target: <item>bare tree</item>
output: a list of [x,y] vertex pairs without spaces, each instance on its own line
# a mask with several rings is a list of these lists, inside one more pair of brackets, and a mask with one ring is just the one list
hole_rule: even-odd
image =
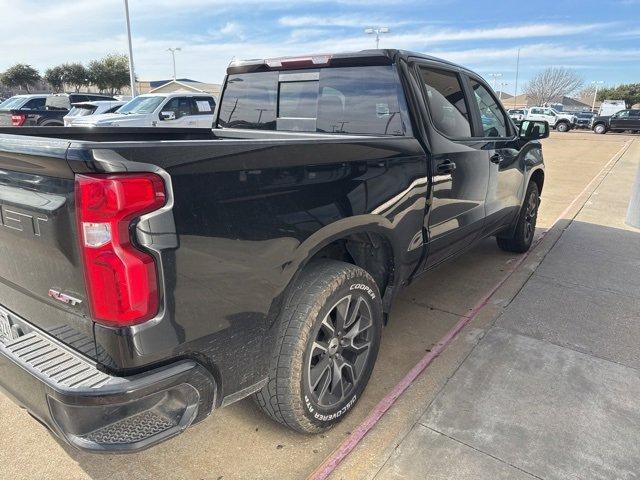
[[581,77],[573,70],[561,67],[550,67],[536,75],[529,81],[525,87],[525,92],[532,102],[536,105],[544,105],[556,101],[561,101],[562,97],[570,95],[579,89],[584,83]]
[[583,88],[578,92],[577,97],[581,102],[591,105],[593,101],[596,94],[596,86],[592,84],[593,85],[588,85]]

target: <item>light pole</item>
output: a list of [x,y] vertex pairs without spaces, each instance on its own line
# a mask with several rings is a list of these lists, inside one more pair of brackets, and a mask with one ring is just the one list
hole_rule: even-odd
[[592,84],[595,84],[595,88],[592,105],[592,113],[594,112],[595,108],[595,104],[599,87],[599,85],[603,84],[605,82],[601,81],[593,81]]
[[497,85],[496,80],[501,77],[502,77],[502,73],[490,73],[489,76],[492,77],[492,86],[495,92]]
[[176,69],[175,52],[180,51],[181,51],[181,48],[179,47],[175,47],[177,48],[168,48],[167,51],[171,52],[172,56],[173,68],[173,80],[175,81],[177,77],[176,76]]
[[516,104],[518,92],[518,79],[519,73],[520,53],[520,48],[518,48],[517,53],[516,69],[515,86],[513,108],[516,108]]
[[130,22],[129,13],[128,0],[124,0],[125,15],[127,32],[128,41],[129,59],[130,83],[131,93],[132,98],[137,95],[135,81],[135,76],[133,55]]
[[380,34],[385,34],[390,32],[390,29],[387,27],[370,27],[363,30],[367,34],[375,34],[376,42],[376,49],[380,48],[379,47]]
[[502,96],[504,87],[508,86],[510,84],[507,82],[501,82],[497,85],[500,87],[499,94],[499,100],[501,103],[502,99]]

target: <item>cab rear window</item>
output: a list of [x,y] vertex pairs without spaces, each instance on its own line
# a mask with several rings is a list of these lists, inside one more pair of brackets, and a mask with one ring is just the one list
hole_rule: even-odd
[[230,75],[221,101],[218,126],[222,127],[288,131],[353,134],[392,135],[407,135],[409,127],[406,104],[397,74],[394,66],[367,66],[361,67],[326,68],[315,70],[261,72]]

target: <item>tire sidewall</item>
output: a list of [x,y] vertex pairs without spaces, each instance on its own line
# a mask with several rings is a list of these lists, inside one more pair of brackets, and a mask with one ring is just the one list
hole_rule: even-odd
[[604,134],[606,130],[604,126],[605,125],[596,125],[594,128],[594,132],[597,134]]
[[561,122],[557,124],[556,128],[559,132],[563,133],[568,132],[569,128],[568,124],[565,122]]
[[[328,297],[313,322],[309,335],[306,340],[302,364],[300,383],[300,393],[305,417],[313,424],[324,430],[337,423],[349,413],[357,403],[367,384],[376,360],[380,344],[382,325],[382,305],[379,291],[374,281],[367,274],[360,274],[343,278],[340,284]],[[311,396],[308,387],[308,368],[311,352],[311,345],[315,339],[324,318],[337,302],[349,294],[352,295],[351,302],[362,297],[369,307],[372,315],[372,334],[370,350],[366,365],[361,374],[356,387],[342,402],[335,406],[330,408],[318,405]]]

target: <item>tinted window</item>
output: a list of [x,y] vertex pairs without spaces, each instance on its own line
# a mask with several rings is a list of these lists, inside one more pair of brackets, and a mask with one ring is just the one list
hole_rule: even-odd
[[293,118],[317,118],[318,93],[319,81],[295,81],[293,82],[281,82],[280,85],[278,111],[278,117]]
[[[69,110],[71,106],[71,103],[68,96],[64,95],[54,95],[56,96],[51,96],[46,99],[46,109],[51,110]],[[80,100],[74,100],[77,101],[82,101]]]
[[191,102],[190,98],[186,97],[176,97],[168,101],[161,111],[174,111],[176,118],[179,118],[191,114]]
[[212,115],[215,108],[215,100],[211,97],[194,97],[192,100],[192,113],[200,115]]
[[44,110],[45,106],[45,103],[46,99],[44,98],[36,98],[29,100],[26,104],[21,107],[21,109],[36,110]]
[[467,105],[459,78],[456,73],[442,70],[420,67],[421,75],[426,89],[428,106],[431,118],[436,128],[445,135],[455,138],[471,137],[471,129]]
[[317,129],[318,132],[357,134],[403,135],[407,133],[406,113],[407,109],[398,77],[394,66],[371,66],[367,67],[332,68],[320,70]]
[[108,109],[104,112],[102,113],[112,113],[117,111],[120,107],[121,106],[115,106]]
[[278,80],[278,72],[261,72],[257,73],[230,75],[228,78],[219,114],[219,125],[223,127],[260,129],[274,130],[276,125],[276,107]]
[[475,80],[471,79],[470,82],[471,87],[474,92],[474,97],[480,112],[484,137],[506,137],[508,133],[506,117],[494,96],[481,84]]
[[[326,68],[317,71],[319,80],[287,81],[285,74],[280,82],[280,72],[266,72],[230,75],[220,106],[219,125],[223,127],[315,131],[320,132],[358,134],[405,135],[407,129],[404,120],[406,109],[397,75],[393,66],[372,66],[366,67]],[[299,118],[300,122],[286,121],[287,118]]]
[[[70,103],[75,103],[84,102],[92,100],[97,98],[95,98],[87,95],[77,94],[73,94],[69,96],[69,99]],[[99,98],[100,100],[105,99],[103,98]]]
[[635,118],[640,117],[640,110],[631,110],[630,112],[630,116]]

